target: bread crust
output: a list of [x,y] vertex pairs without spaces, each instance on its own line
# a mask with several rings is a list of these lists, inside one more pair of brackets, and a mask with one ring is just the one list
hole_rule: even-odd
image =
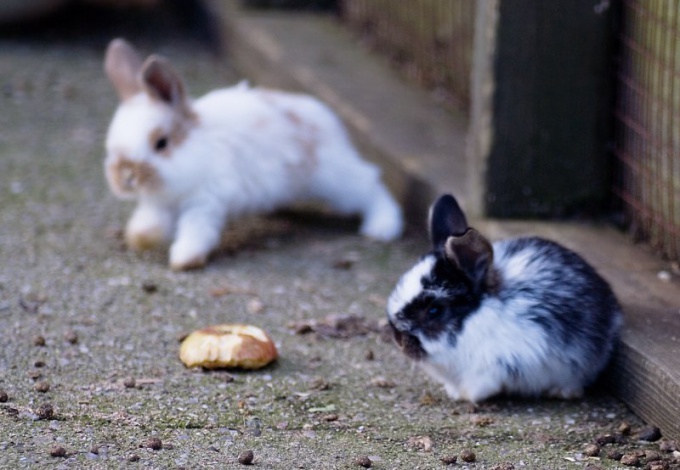
[[180,347],[180,359],[188,367],[201,367],[209,369],[224,368],[259,369],[274,361],[278,356],[277,349],[270,337],[261,329],[252,325],[234,324],[221,324],[211,326],[195,331],[185,338]]

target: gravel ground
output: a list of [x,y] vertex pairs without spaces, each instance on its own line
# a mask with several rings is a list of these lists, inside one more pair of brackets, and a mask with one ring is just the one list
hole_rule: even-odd
[[[476,406],[448,401],[441,388],[411,366],[384,334],[384,303],[396,279],[424,249],[423,235],[416,231],[399,242],[383,246],[355,236],[357,223],[306,209],[242,222],[227,235],[225,246],[205,271],[170,273],[162,251],[138,255],[125,251],[119,234],[132,207],[111,197],[102,176],[102,139],[116,99],[101,70],[104,31],[92,40],[49,41],[42,36],[0,35],[0,365],[0,467],[112,468],[125,466],[151,468],[236,468],[247,464],[250,449],[255,467],[278,469],[382,468],[411,469],[447,468],[628,468],[627,462],[650,468],[680,468],[671,442],[637,434],[651,431],[619,403],[600,391],[580,401],[531,401],[503,398]],[[221,322],[245,322],[264,327],[274,339],[281,355],[277,364],[256,372],[186,370],[178,359],[179,338],[197,328]],[[174,37],[173,41],[143,43],[172,57],[187,78],[193,95],[237,80],[238,76],[192,39]]]

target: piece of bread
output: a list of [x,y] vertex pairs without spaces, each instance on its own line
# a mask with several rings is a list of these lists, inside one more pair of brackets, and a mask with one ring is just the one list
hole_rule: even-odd
[[222,324],[207,327],[192,333],[183,340],[180,349],[180,359],[187,367],[220,368],[230,368],[257,369],[265,366],[275,360],[279,356],[273,342],[263,330],[255,326],[239,324]]

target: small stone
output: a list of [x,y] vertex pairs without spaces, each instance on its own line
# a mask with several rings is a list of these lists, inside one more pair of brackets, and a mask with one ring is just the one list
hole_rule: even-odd
[[366,468],[371,468],[372,464],[372,462],[370,458],[366,456],[363,456],[356,459],[355,462],[356,465],[359,466]]
[[296,335],[305,335],[313,332],[314,331],[313,326],[307,323],[303,323],[295,326],[294,331]]
[[334,413],[330,414],[328,414],[321,417],[321,420],[327,422],[333,422],[338,420],[339,419],[339,415]]
[[224,373],[218,376],[221,382],[226,383],[230,383],[235,381],[235,377],[227,373]]
[[37,382],[34,387],[35,391],[42,393],[45,393],[49,391],[50,387],[49,383],[44,381],[40,381],[42,382]]
[[252,464],[254,460],[254,454],[252,450],[248,450],[239,454],[238,458],[238,462],[243,465],[252,465]]
[[631,427],[629,423],[625,422],[622,422],[619,426],[617,431],[623,435],[629,435],[631,431]]
[[614,443],[624,445],[622,444],[627,444],[628,440],[628,436],[621,433],[617,432],[613,435],[614,439]]
[[657,273],[657,277],[660,281],[665,282],[671,282],[672,280],[672,276],[671,272],[664,270],[662,270]]
[[38,360],[34,362],[34,367],[39,368],[44,367],[46,365],[44,361],[40,360]]
[[659,446],[659,450],[662,452],[668,453],[679,450],[678,449],[678,444],[676,441],[668,440],[664,440],[660,442]]
[[77,344],[78,342],[78,335],[73,331],[69,331],[64,334],[64,338],[68,343],[73,344]]
[[246,307],[249,314],[259,314],[264,312],[265,310],[265,306],[263,302],[259,299],[257,298],[253,298],[255,299],[252,299],[248,302]]
[[43,376],[42,372],[37,370],[31,370],[27,372],[27,376],[31,379],[35,381]]
[[0,390],[0,403],[5,403],[9,400],[9,396],[8,395],[4,390]]
[[314,390],[325,391],[330,389],[330,385],[326,380],[321,377],[316,377],[309,382],[309,388]]
[[474,415],[471,419],[471,423],[479,427],[486,427],[494,423],[494,421],[491,417],[487,416],[478,415]]
[[460,453],[460,457],[462,461],[469,463],[475,462],[476,460],[476,454],[473,452],[469,450],[464,450]]
[[40,335],[34,336],[32,341],[34,346],[44,346],[46,345],[46,341],[44,337]]
[[369,361],[373,361],[375,359],[375,355],[373,351],[374,350],[368,349],[365,354],[365,360]]
[[[497,465],[493,467],[491,467],[491,470],[515,470],[515,466],[509,463],[505,463],[503,464]],[[588,468],[592,469],[592,467],[585,467]]]
[[679,275],[680,275],[680,262],[676,261],[675,261],[671,263],[671,270],[674,274]]
[[457,461],[458,457],[455,455],[451,455],[449,456],[445,456],[440,458],[441,462],[445,464],[446,465],[452,465],[457,463]]
[[392,388],[396,387],[396,383],[390,380],[386,379],[382,377],[378,377],[371,380],[371,385],[375,387],[389,389],[387,388]]
[[433,440],[428,436],[416,436],[409,438],[407,443],[408,447],[425,452],[429,452],[432,451],[434,444]]
[[48,403],[43,403],[45,404],[40,405],[36,411],[35,412],[39,419],[46,420],[47,420],[51,419],[54,415],[54,410],[52,405]]
[[645,451],[645,457],[647,461],[647,462],[651,462],[658,461],[662,459],[661,454],[655,451],[650,450],[646,450],[648,451]]
[[623,454],[620,460],[621,464],[628,466],[638,466],[640,463],[640,456],[634,453],[630,453],[628,454]]
[[130,462],[136,462],[140,460],[140,459],[139,455],[135,454],[130,454],[132,455],[129,455],[127,460]]
[[262,426],[261,421],[257,416],[253,416],[246,419],[245,424],[248,431],[250,435],[254,437],[258,437],[262,435]]
[[669,470],[670,467],[668,463],[664,461],[660,461],[658,462],[648,463],[647,467],[645,467],[649,470]]
[[654,442],[658,440],[662,437],[661,432],[659,428],[655,426],[649,426],[644,428],[638,432],[637,437],[640,440],[650,442]]
[[604,435],[598,436],[595,440],[596,444],[600,446],[602,446],[615,443],[617,440],[616,436],[615,436],[611,434],[606,434]]
[[50,456],[55,457],[64,457],[68,454],[67,453],[65,448],[60,446],[56,446],[51,448],[49,452]]
[[126,377],[123,382],[124,387],[127,388],[134,388],[136,385],[136,381],[134,377]]
[[144,443],[143,447],[148,448],[154,450],[161,450],[163,447],[162,440],[156,437],[152,437],[147,439]]
[[608,452],[607,453],[607,458],[613,460],[619,461],[623,458],[623,453],[617,450],[612,450]]
[[438,401],[434,396],[427,391],[426,391],[420,396],[419,400],[420,404],[424,406],[430,406],[434,405],[439,402]]
[[94,444],[91,448],[90,446],[89,452],[93,454],[98,455],[99,453],[99,447],[95,445]]
[[335,269],[344,270],[348,270],[352,268],[355,263],[355,260],[348,258],[342,258],[333,262],[333,266]]
[[589,457],[597,457],[600,453],[601,449],[599,445],[595,444],[588,444],[584,450],[584,454]]
[[145,293],[150,294],[156,293],[158,290],[158,285],[151,281],[144,281],[142,284],[142,289]]

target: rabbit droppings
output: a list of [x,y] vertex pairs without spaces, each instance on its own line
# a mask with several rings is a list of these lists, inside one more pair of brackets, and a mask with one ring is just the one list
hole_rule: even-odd
[[340,121],[327,106],[311,96],[249,87],[243,84],[211,92],[193,101],[186,95],[183,81],[166,59],[153,55],[144,61],[132,46],[120,38],[109,43],[105,59],[105,71],[121,100],[110,125],[106,140],[105,174],[112,192],[120,198],[137,200],[137,206],[126,227],[125,238],[130,249],[141,250],[169,243],[169,263],[174,270],[182,270],[204,266],[210,253],[217,247],[227,222],[247,213],[264,212],[301,200],[320,200],[342,214],[361,214],[361,234],[374,239],[388,241],[400,236],[403,224],[401,209],[381,180],[379,169],[361,158]]
[[433,249],[400,278],[388,301],[387,314],[396,342],[407,356],[417,361],[430,376],[444,384],[447,393],[452,399],[478,402],[501,393],[534,396],[544,395],[562,398],[580,398],[585,387],[592,383],[607,364],[617,340],[622,321],[621,309],[608,283],[577,254],[551,241],[534,237],[503,240],[492,243],[468,225],[464,214],[453,196],[443,195],[430,210],[430,234]]

